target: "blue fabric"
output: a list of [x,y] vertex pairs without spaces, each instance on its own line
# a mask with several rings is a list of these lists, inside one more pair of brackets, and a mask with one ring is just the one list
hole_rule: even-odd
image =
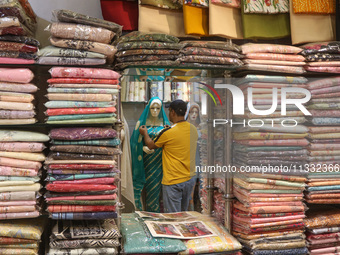
[[167,213],[178,212],[183,211],[187,211],[188,209],[189,204],[192,192],[195,185],[197,179],[195,175],[194,177],[193,177],[189,180],[185,182],[177,184],[171,185],[162,185],[163,195],[164,212]]
[[117,218],[117,213],[115,212],[82,212],[76,213],[71,212],[67,213],[50,213],[50,218],[54,219],[55,220],[99,220],[108,219]]
[[[130,142],[131,148],[132,170],[134,190],[135,203],[137,210],[143,210],[141,200],[141,193],[146,182],[146,172],[144,160],[146,160],[143,150],[144,143],[139,131],[139,127],[146,124],[148,118],[150,113],[150,107],[153,103],[154,100],[158,100],[162,103],[159,97],[154,97],[150,99],[150,100],[139,119],[133,132],[131,136]],[[155,155],[150,155],[153,159],[154,162],[151,162],[150,167],[157,168],[152,170],[157,173],[156,182],[154,186],[160,185],[159,181],[157,181],[159,178],[159,174],[162,174],[161,153],[161,149],[155,150]],[[148,127],[148,134],[151,130],[156,131],[154,135],[158,134],[164,127],[166,125],[171,125],[166,115],[162,104],[161,106],[161,110],[158,117],[163,124],[162,126],[157,127],[157,130],[153,130],[153,127]],[[153,181],[153,177],[151,179],[150,181]],[[156,193],[158,192],[156,189]]]

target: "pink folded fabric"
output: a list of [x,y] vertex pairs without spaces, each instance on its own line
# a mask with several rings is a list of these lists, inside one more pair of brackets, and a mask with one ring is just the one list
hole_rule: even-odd
[[255,206],[255,207],[264,206],[303,206],[303,203],[300,201],[292,201],[290,202],[259,202],[249,203],[249,205],[250,207]]
[[31,218],[35,218],[40,216],[38,215],[40,215],[38,211],[35,211],[31,212],[27,212],[9,213],[0,213],[0,219],[16,219]]
[[42,166],[43,165],[39,162],[25,160],[17,159],[10,158],[0,157],[0,165],[3,166],[7,166],[21,168],[26,168],[30,169],[39,170]]
[[332,77],[334,78],[330,78],[314,80],[308,83],[308,89],[312,90],[314,89],[323,88],[327,87],[340,85],[340,77]]
[[340,117],[340,110],[310,110],[311,113],[313,117]]
[[34,75],[31,70],[30,70],[26,68],[0,68],[0,81],[12,82],[23,83],[27,83],[31,82],[34,77]]
[[338,251],[340,250],[340,246],[336,246],[338,247],[333,247],[318,249],[314,249],[310,251],[310,254],[313,255],[338,255],[339,253]]
[[97,195],[79,196],[62,196],[58,197],[46,198],[46,201],[63,200],[114,200],[117,198],[117,194],[110,194],[108,195]]
[[240,144],[252,146],[306,146],[309,144],[308,140],[304,139],[287,139],[285,140],[235,140],[235,142]]
[[307,66],[304,68],[308,71],[315,72],[334,73],[340,73],[340,67],[332,67],[324,66],[326,67],[322,66],[317,67],[315,66]]
[[307,65],[310,66],[321,66],[319,67],[327,66],[331,66],[340,67],[340,61],[328,61],[324,62],[308,62]]
[[301,55],[284,54],[266,53],[248,53],[247,55],[246,53],[246,58],[250,59],[267,60],[272,60],[289,61],[303,62],[305,61],[305,57]]
[[274,60],[266,60],[250,59],[246,59],[242,62],[249,64],[253,64],[270,65],[287,66],[303,66],[307,63],[303,62],[288,61]]
[[46,148],[43,143],[31,142],[0,142],[0,151],[22,152],[40,152],[44,150]]
[[35,62],[35,60],[24,59],[16,58],[12,58],[0,57],[0,64],[20,64],[24,65],[29,64],[34,64]]
[[118,79],[120,76],[120,74],[114,71],[108,69],[90,68],[81,68],[61,67],[54,67],[50,69],[51,76],[54,78],[87,78],[108,79]]
[[328,133],[335,133],[340,132],[340,126],[325,126],[323,127],[309,127],[309,133],[323,133],[321,134]]
[[334,238],[330,238],[315,240],[309,240],[309,243],[313,245],[321,244],[334,243],[339,241],[339,238],[337,237],[332,237]]
[[236,219],[243,222],[253,224],[258,224],[270,222],[280,222],[290,220],[300,219],[304,219],[305,217],[305,215],[294,215],[292,216],[274,217],[262,218],[258,218],[244,217],[232,216]]
[[32,206],[36,205],[36,201],[0,201],[0,206]]
[[340,86],[331,86],[333,87],[328,87],[316,89],[310,90],[310,91],[312,95],[323,94],[338,92],[340,91]]
[[114,184],[115,180],[115,178],[95,178],[91,179],[76,180],[70,181],[54,181],[53,184]]
[[276,53],[283,54],[281,53],[288,54],[296,54],[302,51],[302,48],[297,47],[293,46],[284,45],[272,44],[263,44],[249,43],[241,46],[243,55],[244,54],[253,53]]
[[37,176],[38,172],[37,170],[32,169],[18,168],[6,166],[1,166],[0,164],[0,175],[7,176]]
[[19,206],[0,206],[0,213],[10,213],[27,212],[31,212],[35,211],[35,206],[33,205],[24,206],[26,205],[21,205]]

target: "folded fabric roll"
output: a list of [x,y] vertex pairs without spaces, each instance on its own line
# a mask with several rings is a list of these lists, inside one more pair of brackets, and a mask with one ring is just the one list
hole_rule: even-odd
[[14,42],[0,41],[0,51],[17,51],[21,52],[34,53],[38,51],[38,49],[36,46],[28,45],[27,44]]
[[95,206],[83,205],[85,206],[79,205],[49,205],[47,209],[50,213],[61,212],[109,212],[117,210],[115,206]]
[[62,22],[69,22],[78,24],[82,24],[96,27],[100,27],[105,28],[116,33],[117,35],[121,35],[122,31],[122,26],[119,25],[113,22],[88,16],[83,14],[78,13],[68,10],[58,10],[54,12],[54,13],[58,20]]
[[0,90],[3,91],[19,92],[24,93],[33,93],[37,91],[38,90],[37,86],[36,86],[32,84],[22,84],[5,82],[1,82],[0,85]]
[[243,55],[244,54],[253,53],[276,53],[283,54],[281,53],[290,54],[296,54],[301,53],[302,49],[298,47],[285,45],[269,44],[257,44],[249,43],[241,46]]
[[64,152],[73,153],[84,153],[108,155],[116,155],[121,153],[121,150],[117,148],[113,148],[104,146],[97,146],[85,145],[87,146],[81,145],[54,145],[50,147],[51,152],[52,151]]
[[267,60],[287,61],[302,62],[306,61],[305,60],[305,57],[300,55],[285,54],[267,53],[258,53],[254,52],[256,53],[248,53],[244,56],[248,59]]
[[39,162],[32,161],[19,159],[15,159],[4,157],[0,157],[0,164],[4,166],[7,166],[21,168],[27,168],[31,169],[38,170],[42,167],[42,164]]
[[115,103],[113,102],[90,102],[72,101],[50,101],[45,103],[45,106],[50,109],[53,108],[90,108],[107,107],[111,107],[115,105]]
[[179,52],[185,55],[190,55],[209,56],[227,57],[234,58],[242,58],[243,56],[237,52],[225,50],[221,50],[208,48],[192,47],[186,47],[182,49]]
[[14,51],[5,51],[1,52],[0,50],[0,57],[3,58],[12,58],[23,59],[32,60],[37,58],[37,56],[33,53],[20,52]]
[[79,180],[63,181],[54,181],[53,184],[114,184],[116,180],[115,178],[111,177],[106,177],[102,178],[95,178]]
[[13,168],[15,167],[0,166],[0,174],[4,176],[37,176],[38,172],[37,170],[29,169]]
[[82,248],[74,249],[65,249],[67,248],[59,249],[52,249],[50,248],[48,252],[49,255],[93,255],[112,254],[117,254],[117,252],[118,252],[116,248],[90,248],[80,249]]
[[99,243],[98,239],[92,238],[88,238],[90,239],[81,239],[65,240],[61,240],[51,241],[50,243],[50,247],[59,249],[66,248],[73,248],[71,249],[80,248],[90,248],[111,247],[116,247],[120,246],[120,244],[118,238],[114,239],[100,239]]
[[113,129],[107,128],[87,127],[89,128],[62,128],[52,129],[50,132],[50,136],[52,139],[67,140],[75,140],[94,139],[113,138],[117,136],[117,132]]
[[0,157],[3,157],[15,159],[20,159],[34,161],[44,161],[45,159],[45,157],[43,153],[36,153],[20,152],[16,152],[0,151]]
[[58,84],[110,84],[115,85],[119,84],[119,80],[117,79],[103,79],[81,78],[52,78],[47,80],[47,82],[51,84],[57,83]]
[[227,64],[234,65],[242,66],[243,64],[243,62],[236,58],[222,57],[218,56],[207,56],[191,55],[187,55],[179,58],[178,60],[182,62],[204,63],[211,64],[219,64],[223,65]]
[[[70,39],[61,39],[52,37],[51,36],[50,41],[52,45],[57,47],[74,49],[79,50],[87,50],[93,52],[104,54],[106,56],[112,61],[115,53],[117,51],[115,47],[111,45],[95,42]],[[0,45],[0,50],[1,48],[1,43]]]
[[83,78],[104,79],[118,79],[120,76],[120,74],[114,71],[108,69],[90,68],[73,68],[69,67],[65,68],[61,67],[54,67],[50,69],[51,76],[54,78]]
[[0,41],[4,41],[13,42],[21,43],[34,46],[39,47],[40,45],[39,41],[31,37],[21,36],[5,35],[1,35],[0,37]]
[[[64,184],[47,184],[46,187],[47,190],[55,192],[74,192],[89,191],[93,190],[94,191],[115,190],[117,187],[114,185],[82,185]],[[1,191],[1,186],[0,189]]]
[[[304,68],[303,67],[293,66],[282,66],[278,65],[272,66],[274,65],[255,64],[251,63],[252,64],[247,64],[242,67],[241,69],[246,70],[266,71],[276,72],[291,73],[302,74],[306,72]],[[311,68],[313,67],[306,67],[307,69]]]
[[[40,57],[36,62],[37,64],[44,65],[73,65],[86,66],[99,65],[103,65],[106,63],[106,59],[100,58],[99,59],[95,58],[81,58],[63,57]],[[0,60],[1,62],[1,57]]]
[[48,170],[49,175],[50,174],[57,175],[69,175],[88,174],[95,174],[99,172],[100,171],[100,173],[104,173],[106,174],[111,173],[115,173],[118,171],[113,169],[112,170]]
[[108,113],[112,113],[116,112],[116,108],[114,107],[107,107],[103,108],[62,108],[58,109],[58,108],[53,109],[49,109],[44,113],[48,116],[62,115],[79,114],[89,114]]
[[93,164],[89,163],[77,164],[72,164],[68,163],[70,164],[52,164],[48,166],[48,169],[72,169],[76,170],[95,169],[113,169],[114,167],[114,165],[110,164]]
[[278,133],[258,132],[250,132],[238,133],[234,132],[233,135],[234,139],[237,140],[247,140],[251,139],[270,140],[274,140],[274,139],[278,140],[285,139],[302,138],[307,137],[308,134],[306,133],[299,134],[287,133]]
[[[83,94],[87,93],[92,94],[97,94],[95,93],[102,94],[118,94],[119,90],[118,89],[100,88],[49,88],[46,90],[50,93],[66,93]],[[0,94],[1,96],[1,92]]]
[[22,192],[18,191],[15,191],[11,192],[4,192],[0,193],[0,201],[22,201],[20,200],[27,201],[31,201],[36,199],[36,192],[32,191],[26,191]]
[[126,62],[141,61],[154,61],[171,60],[176,60],[178,56],[174,55],[133,55],[135,56],[131,56],[121,57],[117,59],[117,62],[122,63]]
[[91,140],[79,140],[73,141],[55,140],[52,142],[56,145],[86,145],[105,146],[117,146],[120,144],[120,140],[117,138],[112,138],[114,139],[109,139]]
[[133,41],[131,42],[123,42],[118,44],[117,47],[118,51],[132,50],[143,49],[161,49],[176,50],[180,50],[183,46],[183,45],[175,43],[166,42],[150,41]]
[[22,103],[16,102],[0,101],[0,109],[10,110],[27,111],[32,110],[34,109],[34,105],[31,103]]
[[47,46],[37,52],[38,57],[60,57],[79,58],[95,58],[102,59],[106,58],[104,54],[97,53],[89,51],[77,50],[74,49],[60,48],[52,46]]
[[[33,79],[34,75],[31,70],[23,68],[18,68],[14,69],[12,68],[0,68],[0,81],[11,82],[24,83],[28,83]],[[0,48],[1,46],[1,41],[0,43]]]
[[70,212],[68,213],[51,213],[51,218],[55,220],[95,220],[112,219],[117,218],[117,213],[115,212],[86,212],[74,213]]
[[104,102],[111,101],[115,99],[115,96],[114,96],[110,94],[75,94],[55,93],[49,93],[45,96],[50,100],[61,101],[77,101],[75,100],[82,101],[99,101]]
[[120,89],[120,87],[119,85],[101,84],[49,84],[49,88],[99,88],[116,89]]
[[52,23],[49,29],[52,36],[60,38],[82,40],[91,41],[108,44],[111,42],[115,34],[111,31],[104,28],[94,27],[85,25],[68,23]]
[[116,201],[110,200],[103,200],[97,199],[99,200],[93,200],[89,201],[85,200],[56,200],[48,201],[48,204],[53,205],[89,205],[93,206],[98,205],[110,205],[112,206],[116,204]]
[[[85,174],[64,175],[48,175],[46,179],[48,181],[53,182],[53,184],[59,184],[61,183],[57,181],[69,181],[82,180],[86,179],[103,178],[108,178],[115,177],[117,173],[114,172],[110,173],[104,173],[98,172],[94,174],[89,174],[83,175]],[[77,182],[72,182],[75,183]]]
[[109,113],[95,114],[90,113],[88,114],[80,114],[66,115],[62,115],[50,116],[47,118],[47,122],[56,121],[70,121],[75,120],[94,119],[110,119],[115,116],[114,115],[113,113]]
[[39,191],[41,189],[41,185],[37,183],[34,184],[21,186],[8,186],[0,187],[0,192],[8,192],[25,191]]
[[33,118],[35,116],[35,112],[33,110],[31,111],[25,111],[7,110],[0,110],[0,119],[26,119]]
[[118,197],[117,196],[116,194],[111,194],[107,195],[87,195],[69,196],[65,196],[51,197],[47,197],[46,200],[48,202],[53,201],[64,200],[72,202],[73,201],[85,201],[89,200],[93,201],[98,200],[104,200],[106,199],[112,201],[110,200],[114,200]]
[[340,73],[340,67],[336,67],[320,66],[307,66],[305,68],[307,71],[316,72],[334,73]]
[[270,60],[266,60],[250,59],[244,59],[243,62],[247,64],[252,64],[269,65],[287,66],[303,66],[307,64],[304,62],[285,61]]

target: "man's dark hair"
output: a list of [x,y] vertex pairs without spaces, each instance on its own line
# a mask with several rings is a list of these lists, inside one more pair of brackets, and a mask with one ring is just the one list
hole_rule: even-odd
[[169,110],[174,110],[177,115],[180,116],[185,116],[185,115],[187,108],[187,103],[182,100],[178,99],[170,103],[169,108]]

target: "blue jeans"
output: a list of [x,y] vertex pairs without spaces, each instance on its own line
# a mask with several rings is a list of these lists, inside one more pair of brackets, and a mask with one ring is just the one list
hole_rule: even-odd
[[164,212],[167,213],[176,212],[187,211],[188,209],[189,203],[194,186],[196,182],[196,175],[189,180],[185,182],[177,184],[171,185],[162,185],[163,196]]

